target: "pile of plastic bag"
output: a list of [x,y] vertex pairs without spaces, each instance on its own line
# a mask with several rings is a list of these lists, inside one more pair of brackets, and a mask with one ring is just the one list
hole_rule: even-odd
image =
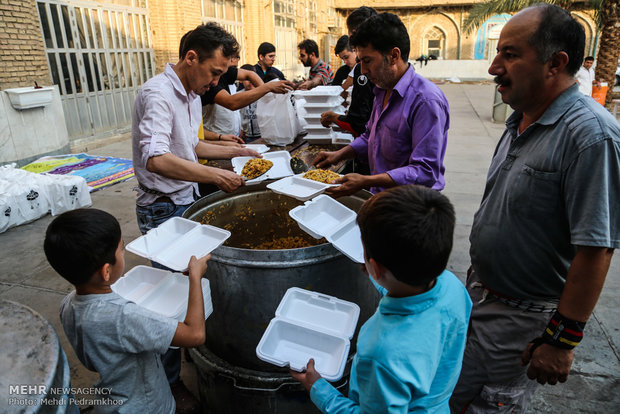
[[45,215],[49,212],[54,216],[70,210],[90,206],[92,203],[88,187],[84,178],[79,176],[71,175],[37,174],[16,168],[14,163],[0,167],[0,234],[12,227],[33,221]]

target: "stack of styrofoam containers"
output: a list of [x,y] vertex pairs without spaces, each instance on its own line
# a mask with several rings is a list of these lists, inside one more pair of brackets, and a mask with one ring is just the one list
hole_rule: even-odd
[[305,104],[303,106],[302,117],[307,124],[304,128],[308,133],[305,138],[310,144],[328,144],[332,143],[333,133],[332,129],[323,127],[320,122],[321,114],[328,111],[332,111],[340,114],[344,114],[344,107],[341,105],[344,100],[340,95],[343,91],[342,86],[319,86],[315,88],[307,91],[296,91],[292,94],[297,98],[301,98],[305,100]]
[[358,305],[327,295],[294,287],[287,290],[275,313],[275,318],[271,320],[256,349],[256,354],[260,359],[278,366],[287,366],[296,371],[303,371],[310,358],[314,358],[316,371],[324,378],[330,381],[338,381],[343,375],[352,338],[356,328],[360,310]]

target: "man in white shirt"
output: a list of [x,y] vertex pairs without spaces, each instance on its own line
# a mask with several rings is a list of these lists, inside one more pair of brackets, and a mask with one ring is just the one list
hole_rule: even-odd
[[[198,133],[201,123],[202,108],[200,96],[217,83],[221,75],[227,71],[231,57],[238,52],[238,44],[234,37],[214,22],[197,27],[181,41],[182,57],[177,64],[167,64],[164,72],[148,80],[141,88],[136,97],[132,121],[132,142],[134,171],[138,181],[136,211],[139,228],[143,234],[172,217],[179,216],[192,204],[199,193],[197,183],[214,184],[227,193],[245,184],[243,178],[233,172],[198,164],[198,158],[211,159],[229,159],[235,156],[248,155],[260,157],[257,152],[241,147],[214,145],[198,139]],[[169,351],[162,356],[163,365],[177,403],[177,412],[183,411],[181,402],[191,398],[179,381],[181,355],[178,349]],[[154,267],[163,267],[154,262]]]
[[575,76],[576,81],[579,85],[579,91],[585,95],[592,96],[592,85],[596,83],[594,70],[592,68],[594,61],[594,57],[589,56],[584,59],[583,67],[582,65]]

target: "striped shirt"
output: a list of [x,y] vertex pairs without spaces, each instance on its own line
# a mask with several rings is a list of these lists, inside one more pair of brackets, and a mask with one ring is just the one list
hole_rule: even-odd
[[322,85],[327,85],[333,80],[334,76],[333,72],[327,64],[320,59],[319,59],[316,65],[311,68],[309,74],[310,79],[314,79],[315,77],[320,76]]

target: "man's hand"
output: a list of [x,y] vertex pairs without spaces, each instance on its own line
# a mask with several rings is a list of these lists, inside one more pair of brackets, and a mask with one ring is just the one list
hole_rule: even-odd
[[521,356],[521,365],[525,366],[529,363],[527,375],[532,380],[536,379],[538,383],[554,385],[558,382],[563,383],[567,380],[574,357],[574,351],[559,348],[544,343],[535,349],[532,356],[530,358],[530,349],[533,345],[531,342]]
[[331,124],[335,124],[338,119],[338,114],[332,111],[328,111],[321,114],[320,123],[321,121],[322,126],[326,127],[326,128],[330,126]]
[[222,134],[221,137],[221,141],[231,141],[240,144],[244,144],[244,141],[238,136],[231,134]]
[[233,148],[233,152],[231,158],[241,156],[251,156],[257,158],[262,158],[262,155],[254,150],[244,147],[240,147],[238,148]]
[[298,85],[297,89],[300,90],[307,90],[311,89],[312,85],[311,81],[309,80],[307,80]]
[[278,94],[282,94],[293,90],[294,89],[294,85],[290,81],[286,80],[281,80],[283,81],[271,81],[264,84],[267,88],[269,92],[277,93]]
[[362,189],[367,187],[366,180],[366,176],[361,175],[356,173],[350,173],[338,179],[334,180],[333,184],[342,184],[337,187],[330,187],[325,190],[325,193],[331,196],[340,197],[353,194]]
[[310,391],[314,383],[321,378],[320,374],[315,370],[314,364],[314,359],[311,358],[308,362],[307,366],[306,371],[301,373],[291,370],[290,371],[291,376],[300,382],[304,387],[308,391]]
[[320,151],[316,157],[311,164],[319,168],[326,168],[331,166],[340,161],[340,155],[336,152],[330,152]]
[[217,174],[214,180],[215,185],[223,191],[226,192],[231,192],[244,185],[245,185],[244,179],[240,176],[231,171],[226,170],[222,169],[214,169],[217,170]]

